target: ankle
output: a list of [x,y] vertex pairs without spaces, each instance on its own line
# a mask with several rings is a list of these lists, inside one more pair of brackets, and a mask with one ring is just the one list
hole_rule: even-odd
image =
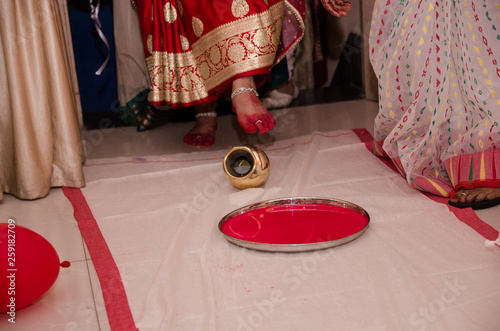
[[257,93],[256,89],[248,87],[238,87],[240,88],[233,89],[233,91],[231,95],[231,101],[235,101],[233,100],[239,95],[243,93],[250,93],[254,95],[258,98],[259,96],[258,91]]
[[256,89],[256,85],[254,80],[252,76],[246,76],[248,77],[243,77],[236,79],[232,82],[232,89],[233,91],[239,88],[245,88],[243,87]]

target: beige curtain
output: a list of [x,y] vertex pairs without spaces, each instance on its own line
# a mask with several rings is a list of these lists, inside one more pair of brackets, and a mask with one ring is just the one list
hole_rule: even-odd
[[84,158],[78,119],[78,115],[70,64],[57,0],[18,0],[14,1],[1,1],[0,8],[0,185],[0,200],[4,191],[23,199],[33,199],[42,197],[48,194],[50,187],[58,186],[83,187],[84,183],[82,165]]
[[139,17],[130,0],[113,0],[113,15],[117,73],[118,89],[118,96],[121,107],[125,105],[140,92],[149,87],[149,75],[146,63],[143,46],[142,37],[139,21]]

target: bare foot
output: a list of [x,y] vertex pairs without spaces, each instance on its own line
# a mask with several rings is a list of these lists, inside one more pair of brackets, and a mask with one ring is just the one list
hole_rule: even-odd
[[196,112],[197,116],[195,126],[188,132],[184,138],[184,142],[191,145],[198,146],[209,146],[215,143],[215,132],[217,128],[217,121],[215,107],[215,103],[207,105],[201,105],[196,107]]
[[500,197],[500,188],[476,188],[474,189],[461,189],[454,194],[450,199],[451,202],[457,202],[461,203],[472,202],[476,202],[489,200],[493,200]]
[[[237,95],[232,99],[233,109],[236,112],[240,126],[247,132],[252,133],[258,131],[261,135],[273,129],[275,125],[275,120],[266,108],[262,104],[257,96],[252,92],[245,92]],[[250,87],[255,89],[255,85],[252,77],[245,77],[235,80],[233,83],[233,91],[234,91],[241,87]]]

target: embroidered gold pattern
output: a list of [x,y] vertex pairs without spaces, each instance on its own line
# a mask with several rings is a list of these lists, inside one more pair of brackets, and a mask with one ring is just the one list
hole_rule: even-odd
[[237,62],[242,61],[245,55],[245,48],[242,44],[238,43],[233,43],[235,44],[230,45],[227,51],[229,57],[232,61]]
[[222,56],[221,49],[220,49],[217,47],[212,47],[209,54],[210,62],[215,63],[219,63],[221,60]]
[[196,17],[193,17],[192,22],[192,26],[195,34],[198,38],[203,34],[204,26],[202,21]]
[[181,46],[183,51],[187,51],[189,49],[190,45],[188,40],[185,36],[181,35],[180,36]]
[[204,99],[224,82],[241,73],[271,66],[275,63],[275,59],[282,24],[283,2],[279,2],[268,10],[258,14],[248,16],[219,27],[203,35],[192,45],[190,50],[182,53],[154,52],[147,58],[147,62],[152,84],[149,98],[151,102],[158,102],[165,101],[174,105],[194,103]]
[[181,17],[183,15],[183,11],[182,2],[181,4],[180,0],[176,0],[177,6],[178,11]]
[[245,16],[249,11],[249,6],[246,0],[233,0],[231,8],[232,13],[235,18],[241,18]]
[[172,23],[176,20],[178,15],[177,14],[176,8],[174,7],[170,1],[164,5],[164,18],[167,23]]
[[151,34],[149,36],[148,34],[147,41],[147,47],[149,54],[153,54],[153,38]]

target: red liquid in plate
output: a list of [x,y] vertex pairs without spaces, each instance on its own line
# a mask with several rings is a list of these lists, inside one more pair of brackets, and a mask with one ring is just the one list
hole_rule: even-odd
[[340,239],[355,234],[367,226],[368,219],[365,215],[353,210],[337,206],[317,204],[299,204],[297,205],[278,205],[249,211],[226,220],[221,227],[223,233],[234,238],[252,242],[275,244],[303,244],[330,241]]

